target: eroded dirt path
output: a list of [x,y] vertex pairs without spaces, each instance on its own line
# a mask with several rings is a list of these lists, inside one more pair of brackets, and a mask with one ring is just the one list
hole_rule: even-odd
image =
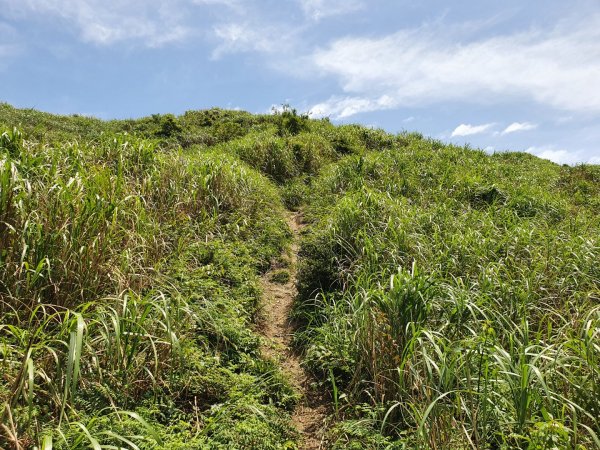
[[313,387],[315,379],[301,367],[301,357],[292,349],[292,337],[294,329],[289,319],[296,293],[296,277],[299,235],[303,226],[301,213],[290,213],[287,219],[288,224],[294,235],[289,255],[285,255],[287,262],[285,269],[289,272],[289,279],[283,283],[274,281],[273,277],[281,270],[275,267],[263,276],[262,281],[264,296],[264,316],[263,333],[270,345],[266,345],[263,349],[264,353],[279,362],[282,368],[302,397],[292,416],[292,420],[301,435],[300,449],[315,450],[323,448],[322,434],[327,411],[326,402]]

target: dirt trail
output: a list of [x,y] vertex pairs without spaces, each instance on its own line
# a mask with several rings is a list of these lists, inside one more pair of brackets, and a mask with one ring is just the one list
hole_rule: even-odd
[[314,378],[301,367],[301,358],[293,349],[291,344],[294,328],[290,322],[289,317],[296,294],[296,272],[299,234],[303,226],[301,213],[291,213],[287,218],[288,224],[294,235],[288,259],[289,280],[284,284],[275,282],[270,279],[278,268],[274,268],[263,276],[262,281],[264,296],[264,318],[263,333],[272,345],[263,347],[263,352],[278,361],[286,374],[302,397],[295,409],[292,416],[293,423],[301,434],[302,440],[299,449],[316,450],[323,448],[322,431],[327,412],[326,401],[313,389]]

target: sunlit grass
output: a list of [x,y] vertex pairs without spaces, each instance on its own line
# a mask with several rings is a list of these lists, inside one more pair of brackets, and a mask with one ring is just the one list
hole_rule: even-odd
[[[600,259],[600,222],[596,209],[598,186],[585,185],[591,196],[587,201],[573,200],[569,176],[598,181],[595,168],[564,168],[523,155],[494,157],[454,147],[432,150],[433,143],[417,139],[394,151],[349,157],[327,168],[313,184],[315,188],[308,210],[314,230],[304,241],[300,286],[302,296],[295,312],[305,325],[296,338],[306,347],[307,363],[325,378],[329,372],[337,375],[337,388],[346,393],[346,423],[334,434],[341,448],[355,439],[369,448],[381,435],[410,447],[456,448],[593,448],[599,444],[598,358],[600,349],[600,273],[595,262]],[[367,437],[354,408],[357,402],[365,403],[376,412]]]
[[[130,448],[172,448],[166,440],[193,441],[206,446],[211,438],[197,429],[204,420],[217,420],[213,433],[219,434],[224,423],[211,416],[212,390],[220,391],[218,397],[225,403],[218,415],[240,424],[252,418],[255,429],[268,429],[281,419],[267,410],[274,401],[287,408],[295,397],[275,367],[249,361],[250,355],[259,360],[259,339],[249,328],[259,306],[258,272],[282,251],[289,235],[282,218],[280,195],[266,178],[236,158],[214,152],[188,152],[163,149],[156,139],[125,134],[103,133],[90,140],[75,140],[53,145],[24,140],[20,132],[15,130],[0,135],[0,311],[1,421],[0,440],[11,448],[26,448],[33,444],[45,448],[98,448],[113,445]],[[170,413],[197,424],[176,434],[167,430],[161,418]],[[269,439],[283,439],[292,431],[284,415]],[[246,397],[237,397],[235,385],[246,386]],[[255,411],[264,411],[264,419],[254,419]],[[230,417],[238,409],[246,414]]]
[[298,439],[288,417],[298,397],[275,362],[261,358],[259,335],[254,331],[261,300],[259,277],[284,250],[292,237],[284,222],[284,207],[301,210],[308,227],[302,239],[295,319],[299,325],[295,340],[323,389],[331,395],[332,426],[327,434],[332,448],[594,448],[600,446],[600,170],[598,166],[562,167],[523,153],[495,154],[443,144],[414,133],[391,134],[354,125],[334,126],[326,120],[311,120],[287,107],[273,116],[216,109],[109,122],[78,116],[62,117],[0,104],[0,448],[210,448],[296,448]]

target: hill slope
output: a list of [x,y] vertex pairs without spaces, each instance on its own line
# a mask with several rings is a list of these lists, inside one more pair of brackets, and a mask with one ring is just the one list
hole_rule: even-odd
[[[394,135],[353,125],[335,126],[325,120],[311,120],[289,109],[273,116],[215,109],[118,121],[54,115],[0,105],[0,359],[1,448],[99,448],[103,446],[156,449],[237,448],[258,449],[311,448],[315,441],[332,448],[593,448],[600,445],[600,166],[561,166],[521,153],[488,154],[427,139],[416,133]],[[302,209],[306,225],[300,241],[296,300],[292,311],[295,338],[282,340],[279,347],[261,334],[261,319],[270,315],[263,294],[265,273],[284,283],[297,272],[286,257],[294,236],[286,223],[287,209]],[[291,419],[303,396],[317,393],[328,405],[327,428],[301,435]],[[294,346],[315,381],[301,388],[280,365],[287,351],[281,344]]]

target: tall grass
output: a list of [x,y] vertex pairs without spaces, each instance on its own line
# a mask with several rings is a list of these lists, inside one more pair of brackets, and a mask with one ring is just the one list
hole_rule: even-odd
[[[1,446],[11,448],[79,448],[115,446],[131,448],[172,448],[188,440],[205,446],[218,439],[225,421],[216,423],[209,435],[198,432],[200,423],[213,417],[210,407],[216,400],[224,404],[220,415],[229,419],[228,426],[248,426],[247,437],[272,429],[266,448],[293,435],[289,423],[274,412],[294,401],[291,389],[274,367],[249,362],[250,356],[259,359],[259,338],[249,329],[260,298],[256,275],[279,255],[289,236],[281,215],[281,200],[273,184],[235,157],[217,153],[167,150],[154,138],[127,134],[101,133],[92,139],[74,140],[54,145],[25,140],[15,128],[0,135],[0,358]],[[189,420],[189,426],[176,432],[177,420]],[[238,397],[237,387],[246,385],[246,396]],[[256,420],[253,411],[261,411],[262,417]]]
[[253,323],[260,308],[260,276],[290,243],[282,205],[302,210],[309,231],[303,235],[295,315],[300,325],[295,339],[305,352],[305,362],[332,395],[334,424],[328,436],[333,448],[600,448],[600,264],[600,169],[596,166],[562,167],[524,153],[489,154],[428,139],[417,133],[391,134],[354,125],[334,126],[327,120],[311,120],[286,106],[271,116],[216,109],[109,122],[78,116],[58,116],[0,105],[0,448],[170,448],[295,448],[298,439],[287,414],[299,398],[274,361],[263,359]]
[[[562,168],[524,155],[491,156],[451,146],[446,147],[412,136],[395,150],[348,157],[326,168],[317,180],[307,214],[314,227],[303,243],[299,301],[295,313],[305,324],[296,337],[306,347],[307,363],[319,374],[336,373],[336,387],[349,395],[345,418],[333,434],[341,448],[355,440],[368,448],[396,444],[422,448],[593,448],[599,445],[598,340],[600,277],[594,262],[600,258],[599,223],[594,196],[587,201],[574,200],[572,189],[580,189],[571,177],[594,179],[595,167]],[[369,433],[364,433],[365,415],[353,406],[363,401],[376,414]],[[584,185],[597,196],[597,186]]]

